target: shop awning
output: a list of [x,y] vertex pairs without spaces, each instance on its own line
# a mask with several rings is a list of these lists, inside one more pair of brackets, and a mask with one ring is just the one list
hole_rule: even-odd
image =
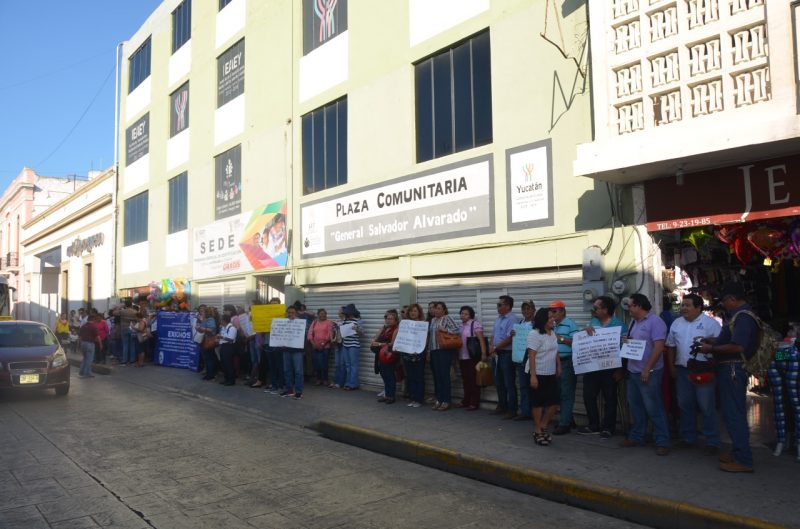
[[700,226],[736,223],[789,216],[800,215],[800,156],[791,156],[678,176],[674,176],[647,181],[644,185],[647,214],[646,228],[650,231],[655,231],[686,228]]

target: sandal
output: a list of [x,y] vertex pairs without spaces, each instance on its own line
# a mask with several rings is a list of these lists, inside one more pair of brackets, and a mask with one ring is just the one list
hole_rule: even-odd
[[450,404],[448,403],[443,403],[438,407],[437,411],[448,411],[450,408]]
[[264,386],[264,384],[260,381],[258,381],[250,385],[251,388],[259,388]]
[[545,433],[540,433],[534,432],[533,436],[534,438],[535,443],[540,446],[547,446],[551,443],[547,439]]

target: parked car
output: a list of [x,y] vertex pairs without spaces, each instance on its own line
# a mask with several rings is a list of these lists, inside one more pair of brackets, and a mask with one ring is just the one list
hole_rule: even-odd
[[10,388],[14,390],[43,389],[54,389],[57,396],[64,396],[70,391],[70,365],[64,350],[53,332],[46,326],[38,322],[26,321],[0,321],[0,388]]

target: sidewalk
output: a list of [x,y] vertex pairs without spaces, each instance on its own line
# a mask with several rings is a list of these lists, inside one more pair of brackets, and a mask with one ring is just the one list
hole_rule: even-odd
[[789,454],[774,458],[765,446],[754,446],[755,474],[728,474],[717,470],[717,459],[694,449],[675,450],[667,457],[656,457],[653,447],[626,449],[620,448],[621,435],[604,442],[597,436],[582,436],[573,433],[556,437],[549,448],[533,444],[531,423],[502,420],[484,410],[472,412],[456,409],[446,412],[433,412],[429,408],[409,409],[401,399],[391,406],[376,402],[375,393],[367,390],[348,392],[307,385],[300,401],[282,398],[243,386],[229,387],[202,381],[197,373],[149,365],[142,369],[110,367],[111,376],[159,391],[168,391],[255,413],[267,419],[300,428],[312,428],[333,439],[489,482],[655,527],[683,528],[690,527],[800,527],[796,506],[800,467]]

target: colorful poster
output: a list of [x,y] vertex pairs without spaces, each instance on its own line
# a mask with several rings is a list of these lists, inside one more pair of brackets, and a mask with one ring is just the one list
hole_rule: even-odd
[[251,314],[253,330],[258,333],[270,332],[272,320],[276,318],[285,318],[286,307],[285,304],[269,304],[267,305],[255,305],[251,306]]
[[347,30],[348,25],[347,16],[347,0],[304,0],[303,5],[303,54],[305,55],[339,35]]
[[306,331],[306,320],[297,318],[299,319],[290,320],[286,318],[275,318],[271,322],[269,344],[270,347],[284,347],[296,349],[303,349],[305,345]]
[[573,335],[572,353],[575,373],[580,374],[601,370],[621,367],[620,346],[621,327],[611,327],[607,328],[596,328],[594,334],[590,336],[586,331],[581,331]]
[[174,136],[188,128],[189,124],[189,82],[187,81],[171,95],[170,103],[171,108],[170,112],[171,116],[170,121],[170,137]]
[[215,218],[220,219],[241,213],[241,198],[242,194],[241,185],[241,145],[238,145],[215,157]]
[[198,371],[198,345],[193,341],[192,316],[189,312],[172,312],[162,311],[157,314],[157,349],[154,362],[157,365],[187,369]]
[[507,189],[508,223],[508,230],[524,229],[545,226],[552,226],[554,222],[553,183],[551,155],[551,139],[507,150],[506,155],[506,162],[508,181]]
[[221,220],[194,230],[193,253],[193,279],[217,277],[256,270],[284,267],[287,263],[288,253],[287,204],[285,200]]
[[302,256],[311,257],[432,241],[440,245],[448,239],[494,232],[493,167],[491,155],[477,158],[353,190],[342,194],[303,204],[301,208]]
[[142,157],[149,153],[149,112],[126,129],[126,166],[130,165]]

